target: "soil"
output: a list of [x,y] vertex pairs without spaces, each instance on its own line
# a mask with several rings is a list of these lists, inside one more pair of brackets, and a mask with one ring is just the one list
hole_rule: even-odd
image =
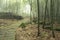
[[36,36],[38,35],[37,25],[36,24],[30,25],[32,24],[29,24],[24,28],[19,27],[21,28],[17,28],[15,38],[15,40],[60,40],[59,37],[60,39],[60,32],[56,32],[55,30],[55,36],[57,37],[53,38],[52,35],[52,31],[50,30],[45,29],[43,30],[40,26],[40,36]]

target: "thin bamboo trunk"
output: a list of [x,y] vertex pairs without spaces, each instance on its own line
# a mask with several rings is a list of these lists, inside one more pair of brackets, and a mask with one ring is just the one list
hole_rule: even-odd
[[44,28],[46,20],[47,8],[47,6],[48,0],[46,0],[45,12],[44,18],[43,22],[44,20],[43,25],[44,26],[42,26],[44,30]]
[[39,29],[40,25],[39,27],[40,15],[39,4],[39,0],[37,0],[37,4],[38,10],[38,37],[40,35],[40,31]]
[[53,17],[54,13],[54,9],[53,11],[54,7],[53,9],[54,5],[53,3],[55,3],[53,1],[55,0],[51,0],[50,3],[51,3],[50,6],[50,10],[51,18],[51,22],[52,32],[53,38],[55,38],[54,29],[53,25],[54,23],[54,15]]

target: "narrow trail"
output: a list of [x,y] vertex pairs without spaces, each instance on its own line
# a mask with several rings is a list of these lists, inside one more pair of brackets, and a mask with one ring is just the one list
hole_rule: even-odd
[[27,19],[22,19],[24,20],[20,20],[15,23],[11,24],[8,26],[4,26],[0,27],[0,40],[15,40],[15,34],[16,30],[22,22],[27,22],[29,20]]
[[[0,27],[0,40],[15,40],[16,29],[19,27],[20,24],[23,22],[25,23],[25,22],[28,22],[29,21],[29,19],[23,19],[23,20],[20,20],[16,22],[6,26],[2,26],[2,27]],[[34,39],[31,39],[31,40],[38,40],[38,39],[36,39],[36,36],[35,35],[37,34],[37,29],[36,29],[35,25],[33,25],[33,27],[29,27],[26,29],[28,34],[26,34],[25,36],[28,36],[27,38],[29,39],[31,37],[32,38],[34,37]],[[57,31],[55,32],[55,38],[56,40],[60,40],[60,32]],[[52,36],[52,34],[50,30],[44,30],[47,31]],[[22,31],[22,34],[24,31]],[[30,32],[32,33],[30,34]],[[47,40],[49,40],[48,38]],[[33,31],[36,30],[36,31]],[[19,35],[21,35],[19,34]],[[33,35],[31,36],[31,35]],[[30,25],[31,26],[31,25]],[[17,32],[18,33],[18,32]],[[34,33],[33,32],[34,32]],[[30,36],[30,37],[29,37]],[[34,36],[35,36],[35,37]],[[39,39],[40,39],[40,38]]]

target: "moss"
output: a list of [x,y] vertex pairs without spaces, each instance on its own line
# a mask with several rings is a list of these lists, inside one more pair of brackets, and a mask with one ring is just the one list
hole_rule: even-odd
[[26,27],[26,23],[21,23],[21,25],[19,27],[25,28]]

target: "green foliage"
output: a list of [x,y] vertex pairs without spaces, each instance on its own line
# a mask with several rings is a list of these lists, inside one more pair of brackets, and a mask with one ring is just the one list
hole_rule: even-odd
[[[34,17],[33,22],[37,24],[38,23],[38,19],[36,17],[35,19]],[[39,24],[43,24],[44,22],[43,21],[39,21]]]
[[[45,29],[53,30],[52,29],[52,27],[45,27]],[[54,30],[59,31],[60,31],[60,28],[54,28]]]
[[59,31],[60,31],[60,28],[57,28],[54,30]]
[[52,30],[52,27],[45,27],[45,29],[48,29]]
[[35,18],[34,17],[33,22],[37,24],[38,22],[37,18]]
[[27,25],[31,23],[29,22],[25,22],[27,23],[21,23],[21,25],[19,27],[25,28],[26,26]]
[[26,23],[21,23],[21,25],[19,27],[25,28],[26,27]]

